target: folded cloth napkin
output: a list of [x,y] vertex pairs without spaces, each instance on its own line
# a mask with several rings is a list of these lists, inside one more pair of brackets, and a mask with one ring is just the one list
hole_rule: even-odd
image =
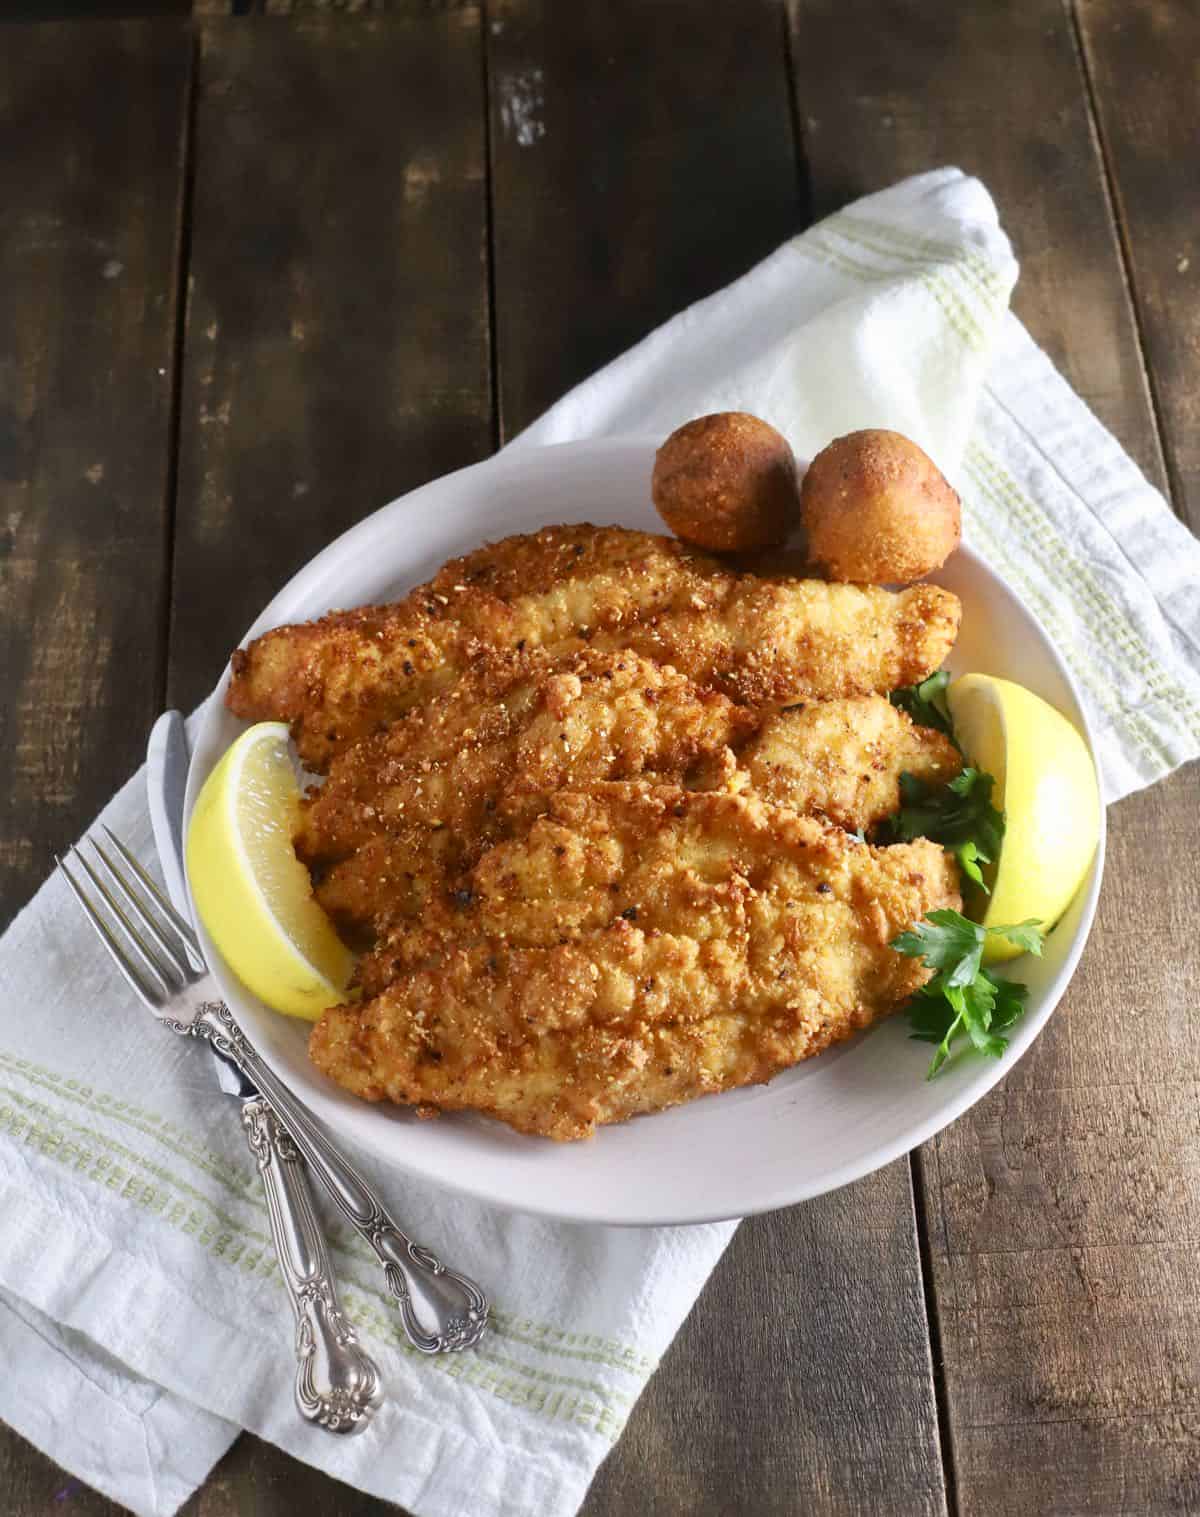
[[[495,1294],[495,1330],[476,1353],[430,1361],[406,1350],[367,1250],[342,1227],[331,1230],[346,1305],[385,1372],[388,1402],[362,1436],[340,1441],[304,1425],[293,1411],[289,1310],[275,1269],[258,1182],[230,1108],[214,1096],[209,1064],[188,1041],[150,1032],[58,881],[51,879],[0,942],[0,1299],[0,1415],[71,1471],[141,1514],[173,1513],[243,1426],[346,1481],[431,1517],[567,1517],[732,1234],[733,1225],[627,1230],[561,1225],[506,1214],[393,1177],[381,1184],[413,1231],[485,1281]],[[565,398],[512,447],[618,432],[660,433],[701,412],[735,407],[767,416],[804,455],[853,427],[888,425],[919,439],[964,493],[969,537],[1022,593],[1069,659],[1094,722],[1108,799],[1149,783],[1200,750],[1200,549],[1006,310],[1017,268],[985,189],[956,171],[943,169],[863,200],[786,244],[737,283],[685,312]],[[107,807],[103,819],[148,862],[153,854],[139,775]]]

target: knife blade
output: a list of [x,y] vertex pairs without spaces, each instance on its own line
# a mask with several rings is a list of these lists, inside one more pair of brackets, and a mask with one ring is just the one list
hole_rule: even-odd
[[159,717],[151,731],[147,751],[147,791],[150,817],[159,860],[170,899],[177,909],[190,920],[192,916],[183,864],[184,851],[182,829],[189,754],[184,720],[178,711],[168,710]]

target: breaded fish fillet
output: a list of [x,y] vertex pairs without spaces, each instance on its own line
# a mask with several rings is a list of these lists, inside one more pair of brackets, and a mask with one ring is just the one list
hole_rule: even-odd
[[526,656],[522,670],[509,661],[481,660],[449,691],[399,717],[385,732],[363,740],[333,759],[328,777],[305,801],[296,842],[300,856],[310,862],[344,857],[382,831],[400,833],[415,825],[451,831],[462,840],[484,836],[502,798],[511,791],[544,793],[597,780],[635,779],[647,771],[680,776],[699,760],[747,737],[759,726],[756,716],[718,693],[701,690],[679,673],[630,653],[601,653],[588,650],[554,666]]
[[328,778],[303,804],[296,850],[318,872],[317,899],[356,940],[371,937],[397,919],[425,912],[510,826],[513,797],[647,775],[705,790],[752,788],[765,799],[863,831],[897,810],[899,775],[906,770],[929,780],[949,778],[962,766],[958,752],[944,735],[917,726],[880,696],[818,703],[759,719],[718,694],[701,692],[680,675],[635,655],[588,652],[556,672],[533,673],[510,685],[508,666],[474,668],[453,691],[404,715],[383,735],[363,741],[335,758]]
[[679,674],[630,654],[585,651],[556,669],[534,655],[523,655],[524,676],[515,679],[512,661],[481,660],[448,692],[398,718],[385,733],[364,740],[334,757],[327,780],[304,801],[296,840],[297,853],[315,870],[317,898],[355,940],[382,930],[390,921],[424,912],[508,828],[507,797],[601,780],[632,779],[650,771],[678,778],[704,756],[716,754],[756,729],[756,717],[718,693],[701,691]]
[[447,948],[424,967],[401,971],[370,1000],[328,1010],[311,1033],[310,1056],[334,1080],[367,1099],[484,1111],[525,1132],[561,1139],[587,1137],[598,1124],[673,1105],[704,1093],[762,1081],[887,1014],[923,982],[927,972],[889,947],[891,937],[935,907],[960,905],[955,866],[941,848],[927,841],[876,850],[836,829],[747,795],[695,793],[641,782],[556,794],[524,835],[490,849],[476,868]]
[[[851,831],[869,831],[900,808],[899,779],[905,771],[928,783],[945,783],[961,771],[962,757],[950,738],[935,730],[915,725],[907,714],[879,695],[810,703],[767,716],[756,735],[737,752],[737,765],[746,784],[765,799],[809,815],[821,816]],[[688,781],[695,788],[713,788],[700,776]]]
[[885,691],[923,678],[939,666],[957,634],[960,610],[956,596],[935,586],[919,585],[900,591],[800,580],[766,580],[731,572],[672,539],[614,527],[570,526],[507,539],[448,564],[434,579],[394,605],[334,613],[314,623],[275,629],[234,654],[228,704],[241,718],[288,720],[303,762],[323,771],[335,754],[456,683],[473,662],[488,653],[519,656],[532,648],[561,659],[586,649],[640,652],[743,704],[782,706],[796,701]]

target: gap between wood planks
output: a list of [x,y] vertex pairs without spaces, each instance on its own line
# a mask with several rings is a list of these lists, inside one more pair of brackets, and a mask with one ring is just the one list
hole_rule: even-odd
[[1178,477],[1173,465],[1164,422],[1164,411],[1157,379],[1148,356],[1144,314],[1135,276],[1126,219],[1120,212],[1112,157],[1098,106],[1095,81],[1083,35],[1079,0],[1063,0],[1070,23],[1081,78],[1083,82],[1089,124],[1097,157],[1102,168],[1102,181],[1108,211],[1116,231],[1120,265],[1126,295],[1131,311],[1142,378],[1146,388],[1163,473],[1166,498],[1177,516],[1186,520]]
[[175,535],[179,480],[179,450],[182,416],[183,382],[188,314],[188,273],[190,268],[192,216],[195,182],[195,148],[199,69],[199,38],[193,25],[190,41],[187,92],[180,164],[181,184],[177,230],[178,258],[175,281],[175,324],[171,357],[171,401],[167,433],[168,453],[162,567],[164,589],[160,611],[159,645],[163,653],[157,673],[156,707],[165,710],[170,659],[170,631],[173,608]]
[[[924,1304],[927,1347],[936,1418],[937,1457],[940,1463],[947,1517],[959,1517],[960,1510],[941,1328],[931,1254],[930,1232],[926,1211],[929,1194],[924,1181],[922,1152],[919,1147],[907,1154],[909,1189],[917,1246],[921,1296]],[[798,190],[802,208],[802,221],[805,228],[813,223],[812,176],[801,115],[797,68],[794,56],[794,33],[788,0],[780,0],[784,57],[791,113]]]
[[487,248],[486,291],[491,397],[491,438],[493,453],[501,447],[503,429],[501,411],[502,391],[496,317],[496,291],[494,245],[495,239],[494,156],[491,101],[490,52],[488,45],[489,29],[489,0],[478,0],[480,36],[480,61],[482,88],[482,109],[484,139],[486,244]]

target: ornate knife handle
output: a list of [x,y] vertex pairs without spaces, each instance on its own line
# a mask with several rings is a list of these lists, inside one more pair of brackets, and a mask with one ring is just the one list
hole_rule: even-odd
[[340,1307],[328,1252],[313,1208],[299,1154],[266,1099],[257,1095],[242,1104],[242,1121],[262,1178],[277,1255],[296,1318],[297,1373],[294,1398],[303,1417],[335,1433],[351,1433],[365,1426],[379,1403],[382,1388],[377,1367],[359,1344],[355,1331]]
[[410,1239],[396,1224],[361,1173],[342,1155],[254,1050],[223,1002],[203,1002],[190,1024],[177,1024],[180,1030],[208,1037],[220,1051],[233,1060],[263,1093],[311,1170],[319,1176],[348,1222],[365,1238],[383,1265],[389,1291],[398,1303],[406,1336],[417,1350],[430,1354],[462,1350],[477,1344],[486,1329],[490,1307],[486,1297],[471,1279],[445,1267],[433,1252]]

